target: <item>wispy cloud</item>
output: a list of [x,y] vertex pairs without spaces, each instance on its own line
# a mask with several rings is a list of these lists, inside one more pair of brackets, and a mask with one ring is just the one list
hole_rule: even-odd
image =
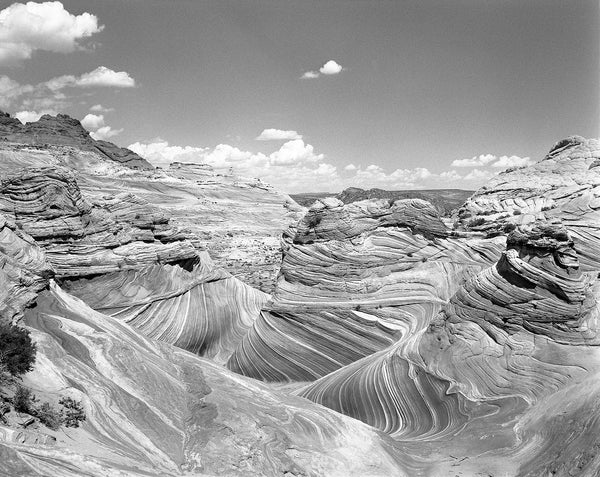
[[92,71],[79,76],[69,75],[63,75],[35,85],[27,84],[21,84],[5,75],[0,75],[0,108],[14,107],[25,110],[37,110],[48,109],[62,111],[69,106],[68,95],[68,89],[113,88],[131,88],[135,86],[135,80],[125,71],[118,72],[104,66],[100,66]]
[[33,2],[21,3],[15,3],[0,11],[0,65],[14,65],[31,58],[34,51],[41,50],[63,53],[68,53],[82,47],[79,41],[103,30],[103,26],[98,24],[98,17],[89,13],[83,13],[79,15],[74,15],[68,12],[59,1],[38,3]]

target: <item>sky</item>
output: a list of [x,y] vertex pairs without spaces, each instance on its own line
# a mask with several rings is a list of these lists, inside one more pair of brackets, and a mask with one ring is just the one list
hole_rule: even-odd
[[92,0],[63,0],[59,2],[0,3],[0,108],[24,121],[34,121],[42,114],[66,113],[81,120],[93,136],[130,148],[158,166],[165,167],[172,161],[205,163],[240,175],[259,178],[286,192],[337,192],[347,187],[398,189],[447,188],[476,189],[505,168],[522,166],[543,158],[555,142],[572,134],[600,137],[600,8],[597,0],[357,0],[299,1],[275,0]]

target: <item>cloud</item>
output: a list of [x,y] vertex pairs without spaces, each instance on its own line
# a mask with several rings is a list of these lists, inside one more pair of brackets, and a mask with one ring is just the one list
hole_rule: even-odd
[[113,129],[109,126],[105,124],[104,115],[87,114],[81,121],[82,126],[87,130],[90,131],[90,135],[93,139],[100,140],[105,140],[117,135],[121,133],[124,129]]
[[97,104],[90,107],[90,111],[95,112],[105,112],[103,113],[113,112],[114,110],[114,108],[107,108],[101,105],[102,104]]
[[261,141],[282,140],[287,140],[302,139],[302,135],[293,130],[284,130],[269,128],[271,129],[264,129],[259,136],[254,139]]
[[482,182],[488,180],[498,173],[493,171],[487,170],[475,169],[463,177],[464,180],[469,181],[478,181]]
[[344,70],[344,68],[334,60],[329,60],[317,71],[308,71],[304,73],[301,77],[303,79],[314,79],[318,78],[321,74],[324,75],[334,75],[338,74]]
[[343,69],[343,67],[335,61],[333,60],[329,60],[319,69],[320,73],[326,75],[335,75],[340,73]]
[[104,27],[98,24],[98,20],[96,16],[86,12],[79,15],[73,15],[66,10],[60,1],[37,3],[33,2],[21,3],[15,3],[0,11],[0,65],[14,65],[31,58],[34,50],[40,50],[63,53],[69,53],[81,48],[79,41],[101,31]]
[[33,111],[23,110],[25,111],[20,111],[16,112],[14,116],[20,121],[24,124],[30,122],[34,122],[38,121],[40,117],[46,114],[55,115],[57,114],[56,111],[51,110]]
[[164,167],[173,162],[190,162],[199,163],[203,162],[204,155],[208,150],[208,148],[201,148],[189,146],[182,147],[180,146],[170,146],[168,142],[158,139],[157,141],[145,144],[138,142],[129,145],[128,148],[146,159],[156,166]]
[[300,77],[303,79],[315,79],[319,77],[321,75],[317,72],[315,71],[307,71]]
[[124,128],[118,129],[113,129],[109,126],[104,126],[94,131],[89,133],[91,137],[96,140],[106,140],[123,132]]
[[4,75],[0,76],[0,108],[6,108],[15,107],[15,109],[34,110],[48,109],[60,111],[64,111],[70,104],[67,94],[72,95],[74,91],[69,91],[69,89],[97,87],[128,88],[135,86],[135,81],[126,71],[117,72],[102,66],[80,76],[68,75],[59,76],[35,85],[21,84]]
[[353,171],[357,169],[357,167],[353,164],[349,164],[344,167],[345,172],[346,171]]
[[470,159],[466,159],[454,160],[451,164],[452,167],[478,167],[483,166],[497,159],[496,155],[488,154],[481,154]]
[[53,78],[45,83],[39,83],[53,91],[57,91],[69,87],[79,88],[102,87],[127,88],[135,87],[135,81],[127,72],[123,71],[118,72],[103,66],[101,66],[90,72],[85,73],[78,77],[73,75],[65,75]]
[[501,156],[498,161],[492,164],[492,167],[497,168],[501,168],[520,167],[530,165],[533,161],[528,157],[521,157],[513,155],[509,157],[507,156]]
[[88,130],[95,130],[105,125],[104,120],[104,115],[87,114],[81,121],[83,127]]
[[302,139],[296,139],[283,144],[280,149],[270,155],[271,165],[284,165],[295,164],[303,162],[310,162],[315,163],[320,161],[324,158],[324,154],[315,154],[313,146],[309,144],[305,144]]
[[328,190],[341,186],[336,167],[324,161],[325,155],[315,153],[313,146],[300,139],[288,141],[277,150],[270,154],[242,150],[227,144],[220,144],[213,148],[171,146],[167,141],[159,140],[148,143],[137,142],[127,147],[155,165],[164,167],[175,161],[208,164],[218,170],[226,170],[233,169],[234,173],[241,176],[259,178],[263,181],[274,185],[285,191]]
[[123,71],[117,72],[103,66],[101,66],[90,72],[83,74],[71,84],[66,85],[85,88],[92,87],[106,87],[129,88],[135,87],[135,80],[127,72]]

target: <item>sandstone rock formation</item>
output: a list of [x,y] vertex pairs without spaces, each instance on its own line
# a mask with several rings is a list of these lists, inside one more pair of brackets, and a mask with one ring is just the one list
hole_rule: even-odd
[[119,147],[109,142],[94,140],[82,126],[79,121],[61,113],[57,116],[43,115],[38,121],[22,124],[18,119],[10,117],[7,113],[0,111],[0,140],[19,144],[69,146],[85,151],[99,153],[109,159],[135,169],[153,170],[153,168],[148,162],[129,149]]
[[[400,475],[506,475],[515,476],[570,475],[594,476],[600,472],[599,419],[600,388],[598,218],[596,163],[600,164],[600,142],[573,137],[558,143],[544,159],[531,167],[502,173],[467,201],[452,222],[441,218],[435,207],[421,199],[360,201],[347,204],[333,198],[317,201],[296,224],[291,222],[303,211],[261,182],[222,176],[203,166],[175,164],[168,170],[140,171],[78,146],[3,143],[0,149],[0,250],[3,318],[22,320],[33,332],[40,353],[36,367],[23,381],[50,402],[65,393],[83,401],[89,419],[81,428],[57,437],[53,446],[36,439],[21,443],[0,429],[0,471],[12,475]],[[251,288],[212,262],[204,247],[210,248],[209,229],[219,237],[229,232],[234,243],[275,236],[289,225],[283,236],[281,269],[272,296]],[[241,206],[260,197],[268,217],[260,222],[258,209],[241,219]],[[246,231],[239,234],[220,223],[239,218]]]
[[[161,222],[141,226],[152,232],[157,240],[174,243],[185,237],[191,240],[196,249],[206,249],[216,263],[244,281],[270,293],[278,271],[281,248],[279,237],[286,228],[297,220],[303,209],[287,196],[256,179],[248,179],[214,172],[210,167],[191,164],[174,164],[167,170],[155,169],[133,152],[104,141],[94,141],[76,120],[64,115],[42,117],[38,122],[23,124],[4,113],[0,117],[0,173],[14,173],[24,167],[62,169],[74,174],[83,198],[96,209],[106,209],[106,200],[118,203],[134,201],[128,212],[142,222],[149,205],[158,207],[163,215]],[[171,227],[167,227],[164,217],[168,217]],[[123,216],[121,223],[132,218]]]
[[27,312],[25,323],[32,329],[39,347],[38,363],[35,371],[27,375],[25,382],[46,400],[56,400],[59,394],[72,396],[84,403],[87,419],[81,428],[64,433],[48,431],[57,438],[54,446],[0,440],[0,471],[12,475],[57,475],[78,477],[82,475],[172,476],[179,475],[225,475],[236,476],[259,475],[407,475],[391,453],[393,446],[386,438],[367,426],[301,399],[281,394],[228,372],[217,365],[174,347],[145,338],[126,325],[94,311],[53,284],[38,299],[36,308]]

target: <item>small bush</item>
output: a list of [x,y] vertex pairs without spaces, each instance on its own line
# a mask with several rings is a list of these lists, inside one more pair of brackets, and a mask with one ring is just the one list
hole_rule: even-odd
[[509,233],[515,230],[516,229],[516,225],[513,223],[506,223],[503,228],[503,232],[505,233]]
[[322,219],[323,218],[319,215],[313,214],[315,215],[309,215],[307,218],[307,226],[314,229],[315,227],[319,225]]
[[12,400],[15,411],[23,413],[32,413],[36,399],[30,389],[23,386],[19,385],[16,390]]
[[520,215],[523,213],[519,210],[514,210],[513,213],[514,216]]
[[0,361],[7,372],[14,376],[20,375],[32,370],[35,362],[36,350],[36,346],[31,340],[28,330],[3,322],[0,326]]
[[32,414],[36,417],[47,427],[52,430],[58,430],[63,422],[63,414],[59,411],[48,402],[43,402],[40,406],[36,408]]
[[59,404],[63,406],[63,420],[66,427],[72,427],[76,428],[79,427],[79,423],[86,420],[86,415],[81,402],[73,399],[69,397],[63,397],[59,400]]
[[485,223],[485,219],[481,217],[477,218],[475,218],[469,221],[467,225],[470,227],[476,227],[484,224]]

